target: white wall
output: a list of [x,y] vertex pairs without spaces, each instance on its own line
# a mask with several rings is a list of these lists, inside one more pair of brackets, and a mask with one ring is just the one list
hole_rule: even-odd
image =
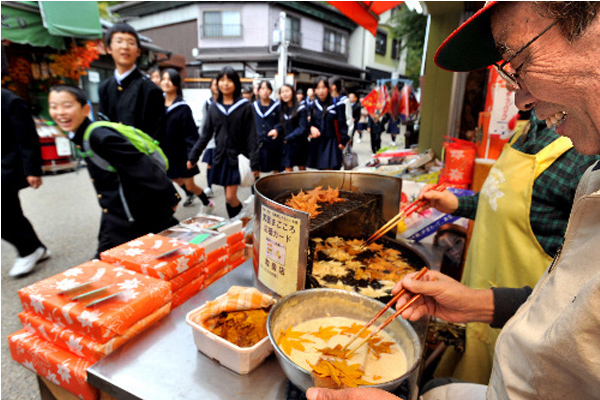
[[[206,2],[198,4],[199,10],[199,39],[198,48],[205,48],[236,47],[262,47],[267,46],[270,42],[270,33],[271,29],[268,23],[269,19],[269,7],[267,3],[235,3],[229,4],[225,2],[221,3]],[[204,38],[202,32],[203,16],[202,11],[222,11],[224,10],[239,10],[241,14],[242,33],[242,37],[238,38]]]
[[156,14],[145,16],[128,21],[128,23],[138,31],[184,22],[199,18],[198,6],[194,4],[191,5],[161,12]]

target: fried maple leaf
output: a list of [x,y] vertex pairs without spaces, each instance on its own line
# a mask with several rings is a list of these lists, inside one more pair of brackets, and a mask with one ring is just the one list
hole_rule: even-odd
[[342,346],[339,344],[334,347],[335,348],[326,347],[322,349],[318,350],[322,353],[323,356],[328,356],[336,358],[345,359],[347,355],[348,351],[349,350],[342,350]]

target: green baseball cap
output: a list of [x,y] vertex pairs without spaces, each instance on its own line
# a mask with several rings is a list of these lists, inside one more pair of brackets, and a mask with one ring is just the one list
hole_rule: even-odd
[[502,60],[502,56],[495,46],[495,42],[492,35],[490,17],[492,7],[498,3],[497,1],[489,1],[471,17],[456,29],[442,44],[438,49],[434,57],[434,62],[441,68],[446,70],[460,72],[476,70],[487,67],[498,61]]

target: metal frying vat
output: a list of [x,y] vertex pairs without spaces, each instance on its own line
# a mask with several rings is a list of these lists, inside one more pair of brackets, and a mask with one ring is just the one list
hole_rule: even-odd
[[307,260],[309,251],[309,236],[311,232],[311,221],[309,213],[295,210],[274,200],[286,194],[311,190],[318,186],[336,188],[344,192],[353,192],[377,195],[380,204],[369,211],[377,214],[360,216],[360,212],[340,214],[339,219],[332,221],[331,229],[345,229],[339,235],[358,237],[365,237],[398,213],[401,195],[402,182],[400,178],[376,174],[347,171],[307,171],[272,175],[261,178],[255,182],[255,218],[253,244],[253,264],[258,283],[280,296],[284,296],[305,288]]

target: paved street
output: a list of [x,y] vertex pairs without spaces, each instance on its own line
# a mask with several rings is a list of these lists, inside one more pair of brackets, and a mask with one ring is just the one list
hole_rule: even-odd
[[[100,216],[100,209],[98,205],[95,192],[86,169],[82,168],[76,171],[43,177],[43,184],[38,190],[26,189],[20,192],[22,206],[25,214],[36,230],[41,240],[50,250],[52,254],[49,259],[39,264],[34,272],[21,279],[10,278],[7,274],[16,257],[16,250],[8,243],[3,240],[1,245],[2,297],[1,327],[2,337],[2,399],[21,400],[30,400],[39,399],[39,392],[34,374],[11,359],[6,336],[22,328],[17,314],[23,310],[16,292],[21,288],[80,264],[90,259],[95,254]],[[219,186],[214,186],[215,215],[227,217],[223,188]],[[364,135],[364,141],[354,146],[362,165],[371,158],[368,135]],[[200,211],[201,203],[196,199],[193,206],[186,208],[179,206],[175,216],[180,220],[193,216]],[[206,164],[202,164],[202,173],[195,178],[201,187],[205,187],[204,171]],[[242,201],[250,195],[250,188],[240,188],[238,194]],[[390,136],[386,134],[382,139],[382,145],[388,145]]]

